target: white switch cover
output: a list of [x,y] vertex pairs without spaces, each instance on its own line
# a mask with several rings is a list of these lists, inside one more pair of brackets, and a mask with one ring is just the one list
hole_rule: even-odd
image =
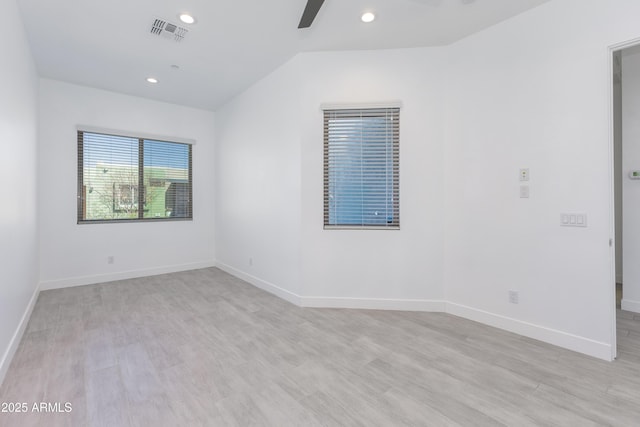
[[520,169],[520,174],[519,179],[520,177],[520,181],[529,181],[530,177],[529,169],[527,168],[524,168]]
[[561,213],[560,221],[560,225],[564,227],[587,227],[587,214],[583,213]]
[[519,292],[515,290],[509,290],[508,293],[509,298],[509,302],[513,304],[519,304]]
[[521,185],[520,188],[520,198],[529,198],[529,186],[527,185]]

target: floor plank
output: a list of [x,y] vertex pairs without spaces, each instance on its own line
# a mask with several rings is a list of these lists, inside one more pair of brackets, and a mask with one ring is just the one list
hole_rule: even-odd
[[72,412],[0,414],[0,426],[248,426],[539,426],[640,425],[640,315],[618,310],[619,358],[609,363],[447,314],[372,310],[304,309],[290,304],[217,269],[213,268],[44,292],[40,294],[24,336],[0,390],[0,402],[44,402],[71,403]]

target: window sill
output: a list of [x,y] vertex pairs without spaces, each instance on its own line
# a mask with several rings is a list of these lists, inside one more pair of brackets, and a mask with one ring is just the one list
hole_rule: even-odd
[[368,226],[346,225],[324,225],[324,230],[400,230],[400,226]]
[[97,224],[103,224],[126,223],[141,223],[164,222],[173,222],[192,221],[194,218],[178,218],[162,217],[160,218],[146,218],[140,219],[136,218],[132,219],[120,219],[90,220],[82,220],[77,222],[78,225]]

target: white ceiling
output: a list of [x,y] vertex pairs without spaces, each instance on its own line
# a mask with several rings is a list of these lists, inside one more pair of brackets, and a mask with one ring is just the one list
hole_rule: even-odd
[[[373,49],[446,45],[550,0],[326,0],[311,28],[302,31],[296,28],[307,0],[18,0],[39,73],[43,77],[189,106],[213,110],[301,51],[320,50]],[[153,18],[158,17],[180,24],[177,15],[182,12],[189,12],[197,18],[196,25],[186,26],[190,31],[181,43],[149,34]],[[365,10],[376,11],[377,19],[371,24],[360,23],[359,16]],[[156,76],[160,82],[153,86],[144,80],[149,76]]]

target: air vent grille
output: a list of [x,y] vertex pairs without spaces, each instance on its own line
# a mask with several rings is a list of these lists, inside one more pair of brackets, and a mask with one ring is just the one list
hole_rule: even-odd
[[154,35],[161,36],[167,38],[172,39],[177,42],[181,42],[189,31],[185,28],[177,25],[167,21],[159,18],[155,18],[151,26],[150,33]]

